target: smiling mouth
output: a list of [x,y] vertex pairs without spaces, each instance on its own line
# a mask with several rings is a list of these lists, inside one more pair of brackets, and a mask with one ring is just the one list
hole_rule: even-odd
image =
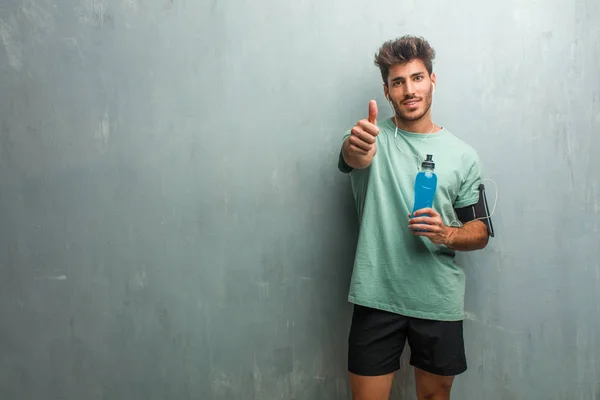
[[412,99],[404,102],[402,103],[409,108],[413,108],[417,106],[417,104],[421,101],[416,99]]

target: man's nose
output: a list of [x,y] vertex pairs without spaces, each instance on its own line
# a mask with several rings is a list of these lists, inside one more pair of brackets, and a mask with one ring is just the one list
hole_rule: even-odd
[[409,81],[408,80],[405,84],[405,97],[409,97],[414,96],[415,92],[415,88],[413,83]]

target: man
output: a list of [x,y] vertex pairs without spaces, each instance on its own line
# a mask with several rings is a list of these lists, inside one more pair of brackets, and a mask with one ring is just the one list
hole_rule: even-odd
[[[431,117],[432,96],[437,78],[431,69],[435,53],[425,39],[408,36],[384,43],[374,59],[383,79],[383,91],[394,112],[393,118],[377,122],[378,110],[374,100],[369,103],[368,118],[361,120],[345,134],[339,161],[339,170],[349,174],[360,221],[360,230],[348,300],[355,305],[349,337],[348,366],[353,400],[387,400],[391,390],[394,372],[400,368],[399,359],[407,340],[411,351],[410,364],[414,366],[418,399],[449,400],[453,378],[467,369],[463,338],[465,276],[462,269],[454,263],[455,251],[470,251],[484,248],[492,231],[483,189],[479,158],[475,150],[446,129],[433,123]],[[425,208],[413,213],[415,178],[427,154],[432,154],[438,181],[432,208]]]

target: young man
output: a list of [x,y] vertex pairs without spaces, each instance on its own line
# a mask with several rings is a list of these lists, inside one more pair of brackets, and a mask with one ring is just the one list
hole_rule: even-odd
[[[424,39],[407,36],[384,43],[375,58],[383,79],[383,90],[394,112],[394,117],[377,122],[378,110],[374,100],[369,103],[368,118],[361,120],[345,135],[339,159],[339,170],[349,173],[360,222],[360,229],[349,296],[349,301],[355,305],[349,337],[348,365],[353,400],[388,400],[394,373],[400,366],[399,359],[407,340],[411,350],[410,364],[414,366],[418,399],[444,400],[449,398],[453,377],[467,369],[463,338],[465,276],[463,271],[454,261],[455,251],[470,251],[484,248],[492,231],[483,189],[479,158],[475,150],[448,131],[432,122],[431,107],[436,80],[431,65],[436,53]],[[432,208],[421,209],[413,215],[415,177],[427,155],[432,155],[438,182]]]

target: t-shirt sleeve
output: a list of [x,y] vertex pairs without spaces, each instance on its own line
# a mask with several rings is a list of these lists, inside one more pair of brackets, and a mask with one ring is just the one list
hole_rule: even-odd
[[467,167],[467,172],[463,177],[459,191],[453,205],[454,208],[460,208],[475,204],[479,201],[479,189],[482,179],[482,173],[481,164],[478,156],[475,155]]

